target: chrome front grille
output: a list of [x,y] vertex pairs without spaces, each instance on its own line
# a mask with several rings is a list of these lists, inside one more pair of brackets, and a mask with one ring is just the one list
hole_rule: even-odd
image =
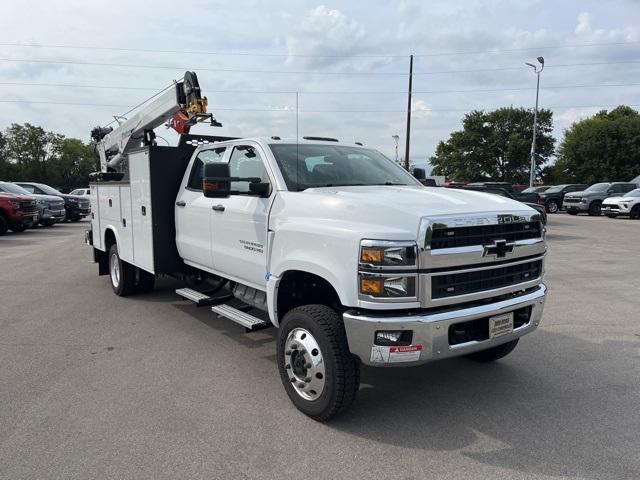
[[524,283],[539,278],[542,272],[542,259],[529,262],[519,263],[487,269],[476,270],[460,273],[452,273],[434,276],[431,283],[432,293],[432,299],[451,297],[501,288]]
[[488,225],[480,225],[464,227],[440,228],[433,231],[431,242],[431,250],[479,245],[487,245],[496,240],[503,240],[510,242],[541,237],[541,230],[542,226],[539,221],[532,221],[528,222],[511,223]]
[[19,210],[26,214],[33,214],[37,213],[37,205],[35,201],[21,201],[19,203],[20,205]]
[[473,214],[457,217],[426,217],[422,219],[418,241],[419,253],[419,281],[420,301],[423,307],[452,304],[499,296],[534,286],[541,282],[544,269],[544,257],[546,250],[544,227],[539,212],[515,212],[502,214],[491,213],[483,214]]

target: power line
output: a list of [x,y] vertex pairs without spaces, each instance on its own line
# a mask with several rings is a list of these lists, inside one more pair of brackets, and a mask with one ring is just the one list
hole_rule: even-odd
[[[371,76],[404,76],[409,75],[405,72],[351,72],[329,71],[298,71],[276,70],[254,70],[198,67],[185,67],[158,65],[124,64],[116,63],[88,62],[57,60],[0,58],[0,62],[40,63],[51,64],[62,64],[94,66],[150,69],[193,70],[230,73],[286,74],[322,75]],[[414,75],[429,75],[459,73],[468,73],[493,72],[515,70],[523,70],[523,67],[505,67],[459,70],[451,70],[420,72],[414,72]],[[624,61],[596,62],[582,63],[552,64],[545,67],[549,68],[584,67],[594,66],[624,64],[640,64],[640,60],[626,60]]]
[[[250,52],[231,52],[196,50],[170,50],[95,46],[54,44],[43,44],[8,42],[3,42],[0,46],[10,47],[67,49],[86,50],[132,52],[147,53],[176,54],[187,54],[221,56],[262,57],[296,57],[319,58],[406,58],[410,54],[356,54],[352,55],[342,54],[312,54],[290,53]],[[524,51],[577,48],[588,48],[608,46],[632,46],[640,44],[637,40],[632,42],[610,42],[539,46],[504,49],[471,50],[442,52],[420,53],[413,55],[419,57],[430,57],[487,54],[508,53]]]
[[[328,94],[348,95],[359,94],[366,95],[389,94],[399,94],[406,95],[407,91],[312,91],[290,90],[240,90],[231,89],[227,90],[207,90],[207,93],[272,94],[293,94],[297,92],[304,95]],[[0,86],[30,86],[41,87],[74,88],[101,89],[147,91],[156,91],[157,87],[140,87],[108,85],[71,84],[49,83],[7,82],[0,81]],[[413,91],[417,94],[471,93],[481,93],[535,90],[535,87],[500,87],[502,88],[476,89],[434,90]],[[544,86],[540,90],[591,88],[624,87],[640,86],[640,83],[603,83],[599,84],[587,84]]]
[[[131,108],[131,110],[138,108],[130,105],[116,104],[83,103],[69,102],[38,101],[24,100],[0,100],[0,103],[15,104],[42,104],[62,106],[76,106],[122,108]],[[320,110],[300,110],[300,113],[405,113],[407,109],[391,110],[367,109],[360,110],[340,109],[338,110],[326,109]],[[214,107],[214,111],[260,112],[278,112],[295,113],[295,109],[291,108],[275,108],[271,107],[259,108],[219,107]],[[416,109],[411,111],[415,113],[442,112],[465,112],[473,110],[482,110],[500,107],[471,107],[467,108],[447,109]],[[578,108],[582,109],[593,108],[614,108],[619,105],[602,105],[565,105],[545,106],[546,109],[559,109]],[[640,104],[624,104],[631,107],[639,107]]]

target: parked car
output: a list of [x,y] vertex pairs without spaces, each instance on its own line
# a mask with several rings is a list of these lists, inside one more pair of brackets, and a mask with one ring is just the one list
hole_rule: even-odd
[[87,196],[87,198],[90,194],[90,189],[88,188],[79,188],[73,190],[68,194],[72,195],[83,196]]
[[556,213],[562,209],[565,195],[572,192],[584,191],[589,186],[585,184],[561,184],[563,185],[552,186],[542,192],[538,192],[538,202],[545,207],[547,213]]
[[66,212],[64,206],[64,201],[60,196],[33,194],[29,192],[25,189],[13,183],[0,181],[0,192],[21,195],[31,196],[35,198],[37,204],[39,217],[37,222],[46,227],[65,220]]
[[29,228],[38,221],[38,212],[35,198],[28,196],[9,193],[0,193],[0,235],[3,235],[10,229],[15,232],[21,232]]
[[[460,188],[466,190],[479,191],[498,195],[516,200],[512,193],[508,191],[501,188],[495,187],[488,187],[480,186],[468,185]],[[537,203],[528,202],[524,202],[520,202],[538,211],[541,215],[543,224],[546,225],[547,223],[547,215],[545,211],[545,208]]]
[[30,182],[16,182],[16,184],[22,187],[30,193],[49,195],[54,195],[60,197],[64,200],[67,220],[76,222],[90,214],[90,200],[86,197],[76,195],[64,194],[53,188],[45,184]]
[[521,191],[520,193],[535,193],[539,194],[551,188],[550,186],[532,186],[534,187],[529,187],[522,190]]
[[633,219],[640,219],[640,188],[637,188],[621,196],[617,197],[611,197],[604,200],[602,206],[602,212],[610,218],[614,218],[618,216],[629,216]]
[[508,192],[511,198],[515,199],[519,201],[524,202],[537,203],[538,198],[537,193],[533,192],[518,192],[511,183],[505,182],[474,182],[467,184],[467,187],[495,188],[498,188]]
[[564,203],[565,208],[569,214],[576,215],[579,213],[587,213],[593,216],[600,216],[602,203],[607,198],[621,195],[637,188],[637,184],[625,182],[603,182],[594,184],[582,191],[565,194]]

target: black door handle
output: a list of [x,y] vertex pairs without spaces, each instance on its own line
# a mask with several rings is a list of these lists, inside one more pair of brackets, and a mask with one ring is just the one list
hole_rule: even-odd
[[212,206],[212,208],[214,211],[218,211],[222,212],[225,211],[225,207],[222,205],[219,204],[217,205]]
[[186,206],[186,202],[181,200],[179,201],[175,202],[176,206],[182,207]]

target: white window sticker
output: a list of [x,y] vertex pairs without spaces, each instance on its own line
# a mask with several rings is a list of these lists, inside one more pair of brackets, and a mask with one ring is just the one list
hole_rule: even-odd
[[422,349],[422,345],[400,346],[379,346],[373,345],[371,351],[370,361],[373,363],[389,363],[412,362],[419,360]]

